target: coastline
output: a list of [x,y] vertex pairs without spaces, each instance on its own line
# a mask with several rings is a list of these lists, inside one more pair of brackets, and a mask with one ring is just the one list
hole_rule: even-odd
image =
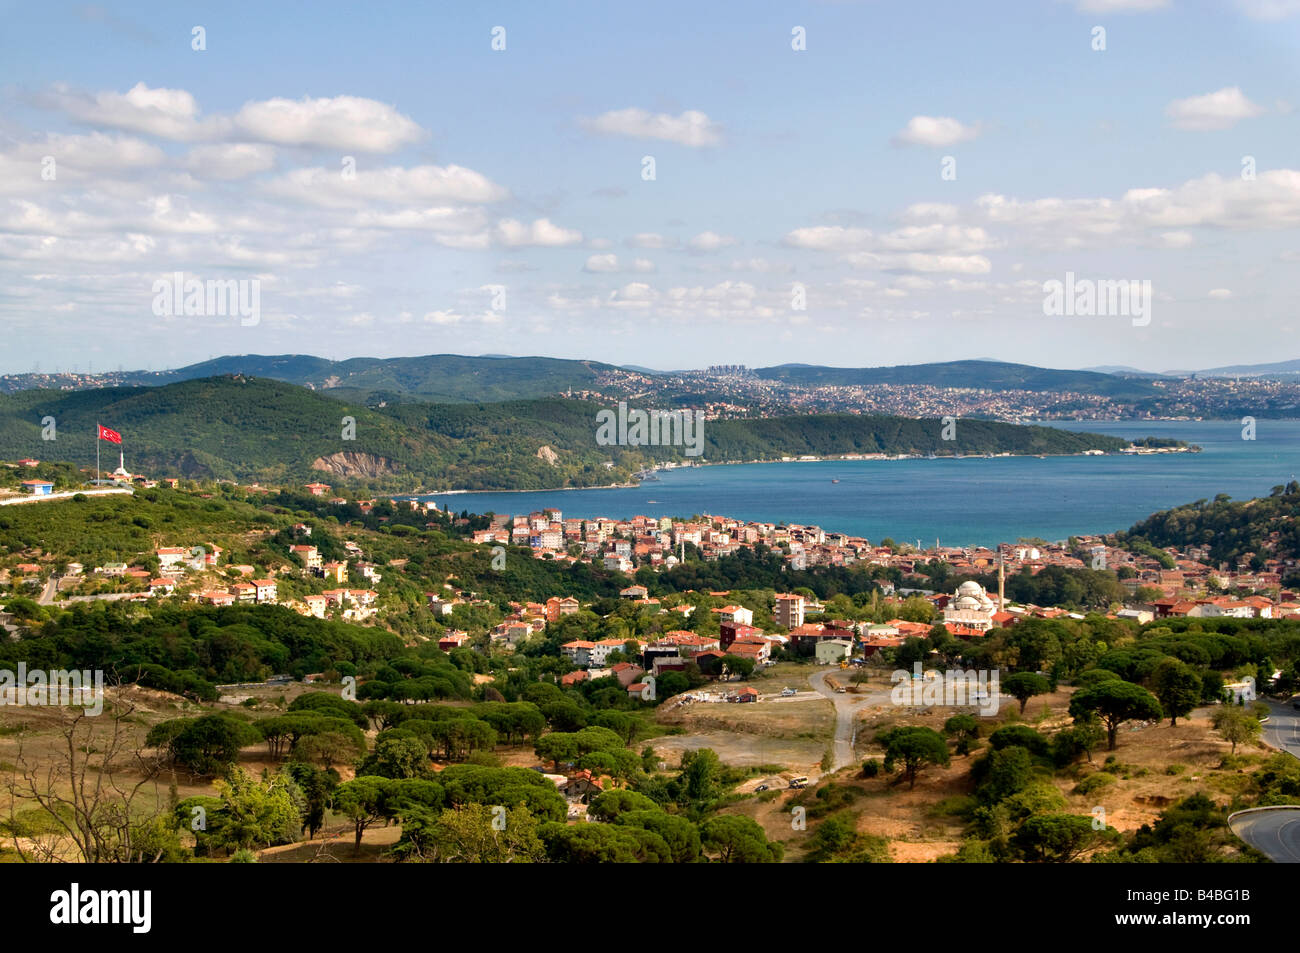
[[[892,462],[910,460],[977,460],[1033,457],[1037,458],[1137,456],[1201,452],[1200,446],[1125,449],[1118,451],[1082,451],[1074,453],[1043,454],[1002,452],[995,454],[937,455],[907,454],[860,454],[829,456],[801,456],[796,458],[712,461],[703,461],[680,465],[651,467],[640,472],[652,473],[708,467],[765,464],[784,464],[842,462]],[[408,493],[389,496],[393,500],[460,495],[521,493],[551,493],[578,490],[634,489],[644,487],[645,481],[599,485],[520,489],[454,489],[429,491],[419,490]]]

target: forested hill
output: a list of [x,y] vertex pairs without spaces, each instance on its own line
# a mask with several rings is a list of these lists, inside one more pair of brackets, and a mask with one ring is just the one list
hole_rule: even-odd
[[1274,557],[1283,559],[1300,557],[1300,483],[1293,481],[1287,484],[1276,486],[1269,497],[1235,502],[1222,493],[1212,501],[1200,500],[1154,514],[1118,535],[1121,539],[1143,539],[1157,547],[1209,546],[1211,562],[1234,562],[1247,554],[1256,555],[1255,568],[1260,568],[1263,559]]
[[762,378],[812,386],[828,385],[857,386],[882,384],[901,385],[927,385],[937,387],[978,387],[993,390],[1021,390],[1035,392],[1075,392],[1100,395],[1121,399],[1137,399],[1155,396],[1160,393],[1150,381],[1095,372],[1053,369],[994,361],[967,360],[960,361],[886,367],[850,368],[792,364],[757,369],[755,373]]
[[[706,462],[779,459],[784,456],[884,453],[982,454],[987,453],[1052,454],[1121,449],[1126,443],[1114,437],[977,420],[958,420],[952,440],[944,440],[942,421],[858,415],[827,415],[705,422],[703,455],[688,457],[683,446],[639,447],[600,446],[596,442],[598,404],[558,399],[469,404],[400,404],[368,407],[287,383],[235,375],[156,386],[72,391],[25,391],[0,397],[0,458],[38,457],[89,465],[95,461],[95,422],[122,432],[128,468],[149,474],[271,482],[322,478],[329,483],[365,485],[377,490],[410,491],[423,488],[520,489],[603,485],[622,480],[657,461]],[[104,443],[106,470],[115,467],[117,447]],[[42,420],[54,418],[54,441],[42,440]]]

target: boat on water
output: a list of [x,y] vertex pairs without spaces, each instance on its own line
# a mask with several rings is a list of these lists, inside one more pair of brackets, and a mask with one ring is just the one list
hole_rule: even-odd
[[660,501],[654,500],[646,500],[647,504],[658,504],[659,502]]
[[832,478],[831,482],[834,484],[837,484],[841,481],[837,478]]

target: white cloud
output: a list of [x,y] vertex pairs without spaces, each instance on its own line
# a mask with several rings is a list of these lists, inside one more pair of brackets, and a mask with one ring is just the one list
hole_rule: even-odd
[[330,207],[360,207],[376,201],[397,204],[444,202],[480,204],[500,201],[508,196],[508,191],[474,170],[455,165],[445,166],[390,167],[369,169],[360,163],[351,178],[344,178],[342,167],[332,169],[319,167],[297,169],[268,183],[267,192],[307,203]]
[[917,145],[935,147],[944,147],[975,138],[980,133],[979,125],[966,125],[955,119],[948,117],[917,116],[912,118],[893,140],[896,145]]
[[1222,288],[1217,288],[1209,291],[1208,294],[1209,297],[1217,300],[1224,300],[1232,297],[1232,292],[1230,289]]
[[78,120],[100,126],[145,133],[170,140],[187,141],[218,131],[212,126],[207,131],[200,125],[198,104],[192,95],[184,90],[149,87],[141,81],[125,93],[105,91],[91,95],[60,83],[38,98],[36,103],[59,110]]
[[607,273],[619,271],[620,265],[616,254],[604,254],[589,256],[584,266],[584,271],[595,273]]
[[339,96],[331,98],[304,98],[296,101],[282,98],[250,102],[244,105],[234,117],[234,125],[245,133],[261,141],[286,145],[309,146],[332,149],[352,149],[368,152],[391,152],[420,138],[423,132],[416,123],[389,105],[361,97]]
[[190,150],[185,159],[185,167],[201,178],[223,180],[239,179],[270,170],[275,165],[275,149],[269,145],[246,143],[231,144],[217,144],[196,146]]
[[1149,228],[1184,229],[1198,226],[1250,230],[1300,227],[1300,170],[1280,169],[1259,173],[1254,181],[1211,174],[1170,189],[1152,188],[1130,190],[1118,199],[1102,198],[1074,199],[1047,198],[1027,201],[991,194],[978,198],[977,207],[987,223],[1038,230],[1067,245],[1112,238],[1128,231],[1133,241],[1141,237],[1138,232]]
[[393,107],[370,99],[348,96],[294,100],[279,98],[247,102],[235,115],[201,118],[197,99],[187,90],[149,87],[141,81],[126,92],[104,91],[92,94],[60,83],[35,99],[37,104],[60,111],[79,121],[98,126],[133,131],[179,142],[229,140],[373,152],[389,152],[420,139],[423,133],[420,127]]
[[631,270],[638,273],[651,273],[656,271],[656,267],[654,262],[648,259],[642,258],[636,258],[632,263]]
[[1166,115],[1175,127],[1190,131],[1215,131],[1230,128],[1242,119],[1252,118],[1266,112],[1264,108],[1252,102],[1244,95],[1239,87],[1233,86],[1203,95],[1173,101],[1166,108]]
[[665,113],[653,114],[643,109],[633,108],[609,111],[599,116],[580,119],[580,124],[590,132],[631,138],[667,141],[690,147],[718,145],[722,139],[720,126],[701,111],[688,110],[675,117]]
[[583,240],[581,232],[563,228],[555,225],[547,219],[543,218],[528,224],[509,219],[500,221],[496,228],[496,239],[502,244],[508,247],[534,246],[557,247],[578,244]]
[[739,243],[738,239],[730,236],[726,236],[710,231],[705,231],[689,239],[686,244],[689,250],[696,253],[712,253]]

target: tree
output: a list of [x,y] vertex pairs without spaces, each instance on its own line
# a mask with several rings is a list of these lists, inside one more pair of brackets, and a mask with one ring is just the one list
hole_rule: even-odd
[[176,719],[155,725],[146,736],[146,746],[165,749],[174,763],[199,776],[211,776],[223,774],[236,762],[242,747],[262,741],[262,734],[250,724],[223,712],[190,719]]
[[721,658],[720,662],[727,672],[729,678],[737,676],[743,680],[751,676],[755,667],[755,660],[750,658],[735,655],[728,653]]
[[597,820],[607,822],[615,821],[621,814],[633,811],[642,811],[659,810],[656,802],[644,795],[629,790],[614,788],[592,798],[588,806],[588,814]]
[[[416,855],[419,859],[442,863],[529,863],[541,861],[545,855],[545,847],[538,834],[539,823],[526,808],[517,807],[502,811],[500,807],[478,804],[471,804],[455,809],[443,809],[428,835],[427,841],[431,848],[427,856]],[[414,859],[409,852],[405,859]]]
[[1035,696],[1050,693],[1051,685],[1046,677],[1031,672],[1020,672],[1013,674],[1002,680],[1000,690],[1004,691],[1017,699],[1019,703],[1019,712],[1023,715],[1029,699]]
[[1160,704],[1156,698],[1140,686],[1121,680],[1107,680],[1076,692],[1070,700],[1069,713],[1077,721],[1092,712],[1099,716],[1107,729],[1108,750],[1116,750],[1118,727],[1125,721],[1134,719],[1158,720],[1163,716]]
[[302,819],[294,798],[301,795],[291,777],[285,772],[264,780],[256,779],[241,768],[235,768],[228,777],[214,782],[221,805],[218,811],[210,813],[207,818],[209,846],[227,851],[239,848],[265,847],[292,842],[302,829]]
[[35,757],[28,749],[26,731],[18,731],[15,760],[6,786],[12,806],[22,800],[34,801],[53,827],[23,832],[16,817],[9,820],[15,850],[22,861],[49,863],[73,859],[85,863],[151,863],[182,860],[185,854],[167,817],[153,806],[165,801],[165,792],[159,791],[157,781],[162,765],[159,758],[144,755],[133,743],[135,707],[120,698],[105,703],[105,712],[98,716],[86,714],[83,709],[49,709],[58,720],[56,745],[41,745]]
[[360,854],[363,832],[374,823],[391,818],[390,794],[393,788],[391,779],[372,776],[360,776],[352,780],[339,785],[334,794],[333,802],[334,810],[343,815],[354,823],[354,852]]
[[1156,668],[1152,675],[1152,682],[1156,696],[1164,712],[1170,716],[1170,726],[1174,728],[1178,717],[1189,714],[1201,701],[1202,681],[1193,669],[1185,663],[1173,657],[1164,660]]
[[550,859],[557,863],[672,863],[672,851],[662,837],[649,830],[621,825],[589,824],[571,827],[561,823],[552,822],[542,825],[541,833]]
[[1109,828],[1098,830],[1094,829],[1091,817],[1059,813],[1033,814],[1025,820],[1012,838],[1014,844],[1028,861],[1068,863],[1086,851],[1116,837],[1117,832]]
[[925,764],[947,766],[950,762],[946,741],[940,734],[932,729],[923,727],[899,727],[876,736],[876,742],[883,745],[886,750],[884,765],[886,771],[893,771],[896,763],[902,761],[903,775],[909,782],[909,790],[914,788],[917,775]]
[[702,848],[723,863],[777,863],[782,859],[783,849],[779,843],[768,841],[762,827],[751,818],[739,815],[717,815],[706,820],[700,828]]
[[1262,725],[1258,720],[1239,707],[1226,705],[1215,711],[1213,718],[1213,727],[1223,738],[1231,743],[1234,756],[1237,745],[1242,743],[1255,744],[1262,733]]
[[672,863],[692,863],[698,861],[701,855],[702,843],[699,829],[686,818],[668,814],[657,808],[653,809],[628,811],[617,816],[616,823],[626,826],[642,828],[660,836],[669,847]]
[[358,769],[358,774],[398,779],[420,777],[428,767],[428,750],[424,743],[414,734],[399,728],[382,733],[376,740],[375,748]]

